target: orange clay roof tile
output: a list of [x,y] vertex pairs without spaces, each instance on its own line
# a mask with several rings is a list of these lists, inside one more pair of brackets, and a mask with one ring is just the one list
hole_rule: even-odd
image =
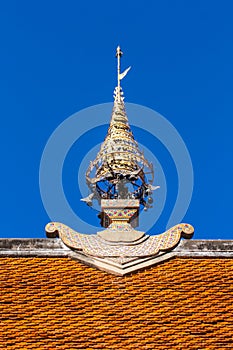
[[233,259],[225,258],[176,258],[127,276],[119,277],[97,270],[65,257],[57,258],[4,258],[0,258],[0,289],[1,293],[0,306],[0,349],[22,350],[45,349],[75,350],[80,349],[214,349],[231,349],[233,340]]

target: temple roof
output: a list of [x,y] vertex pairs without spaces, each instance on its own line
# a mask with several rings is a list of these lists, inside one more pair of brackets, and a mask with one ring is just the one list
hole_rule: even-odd
[[0,321],[1,327],[0,348],[16,350],[27,349],[120,349],[201,349],[232,348],[233,307],[232,303],[233,291],[233,241],[214,241],[210,240],[184,241],[177,248],[176,254],[164,261],[135,273],[120,277],[95,269],[69,257],[60,239],[17,239],[5,240],[1,239],[0,244],[0,275],[1,297]]

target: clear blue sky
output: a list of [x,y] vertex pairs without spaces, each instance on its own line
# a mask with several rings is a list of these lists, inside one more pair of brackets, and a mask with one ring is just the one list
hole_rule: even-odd
[[[119,43],[124,53],[124,67],[134,66],[124,81],[126,101],[150,107],[160,113],[170,121],[178,131],[188,147],[194,167],[195,182],[192,202],[183,221],[192,223],[196,229],[195,238],[222,239],[233,239],[231,222],[233,190],[232,179],[232,157],[233,141],[232,132],[233,100],[233,4],[232,0],[146,1],[43,1],[23,1],[7,1],[0,6],[1,52],[0,58],[1,66],[1,139],[1,237],[44,237],[44,226],[49,220],[41,200],[38,180],[41,155],[48,139],[57,126],[69,116],[86,107],[112,101],[112,94],[115,84],[115,49]],[[161,232],[174,200],[171,186],[163,217],[158,224],[158,232]],[[67,195],[78,211],[84,204],[72,196],[72,191],[67,190]],[[163,148],[158,146],[156,157],[162,161],[166,173],[166,161]],[[71,163],[68,173],[74,179]],[[78,158],[79,154],[73,153],[73,157]],[[88,141],[82,145],[88,148]]]

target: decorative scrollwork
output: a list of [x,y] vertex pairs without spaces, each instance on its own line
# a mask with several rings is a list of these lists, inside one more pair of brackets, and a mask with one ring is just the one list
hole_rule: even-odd
[[114,244],[111,242],[106,241],[96,234],[82,234],[75,231],[62,223],[52,222],[46,225],[46,230],[47,236],[52,238],[59,236],[63,242],[65,244],[70,248],[81,251],[86,255],[104,258],[119,257],[124,258],[147,257],[156,255],[161,251],[169,251],[175,248],[180,241],[181,237],[187,238],[191,238],[194,232],[194,228],[189,224],[183,223],[175,226],[161,234],[153,236],[146,235],[144,239],[138,242],[131,242],[127,244],[122,244],[118,242]]

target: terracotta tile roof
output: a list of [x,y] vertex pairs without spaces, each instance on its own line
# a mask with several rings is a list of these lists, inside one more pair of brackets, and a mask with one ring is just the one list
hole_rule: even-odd
[[2,257],[0,261],[0,287],[1,291],[0,308],[0,349],[51,349],[69,350],[86,349],[222,349],[232,348],[233,336],[233,259],[225,258],[176,258],[127,276],[121,277],[115,276],[84,265],[68,258],[10,258]]

